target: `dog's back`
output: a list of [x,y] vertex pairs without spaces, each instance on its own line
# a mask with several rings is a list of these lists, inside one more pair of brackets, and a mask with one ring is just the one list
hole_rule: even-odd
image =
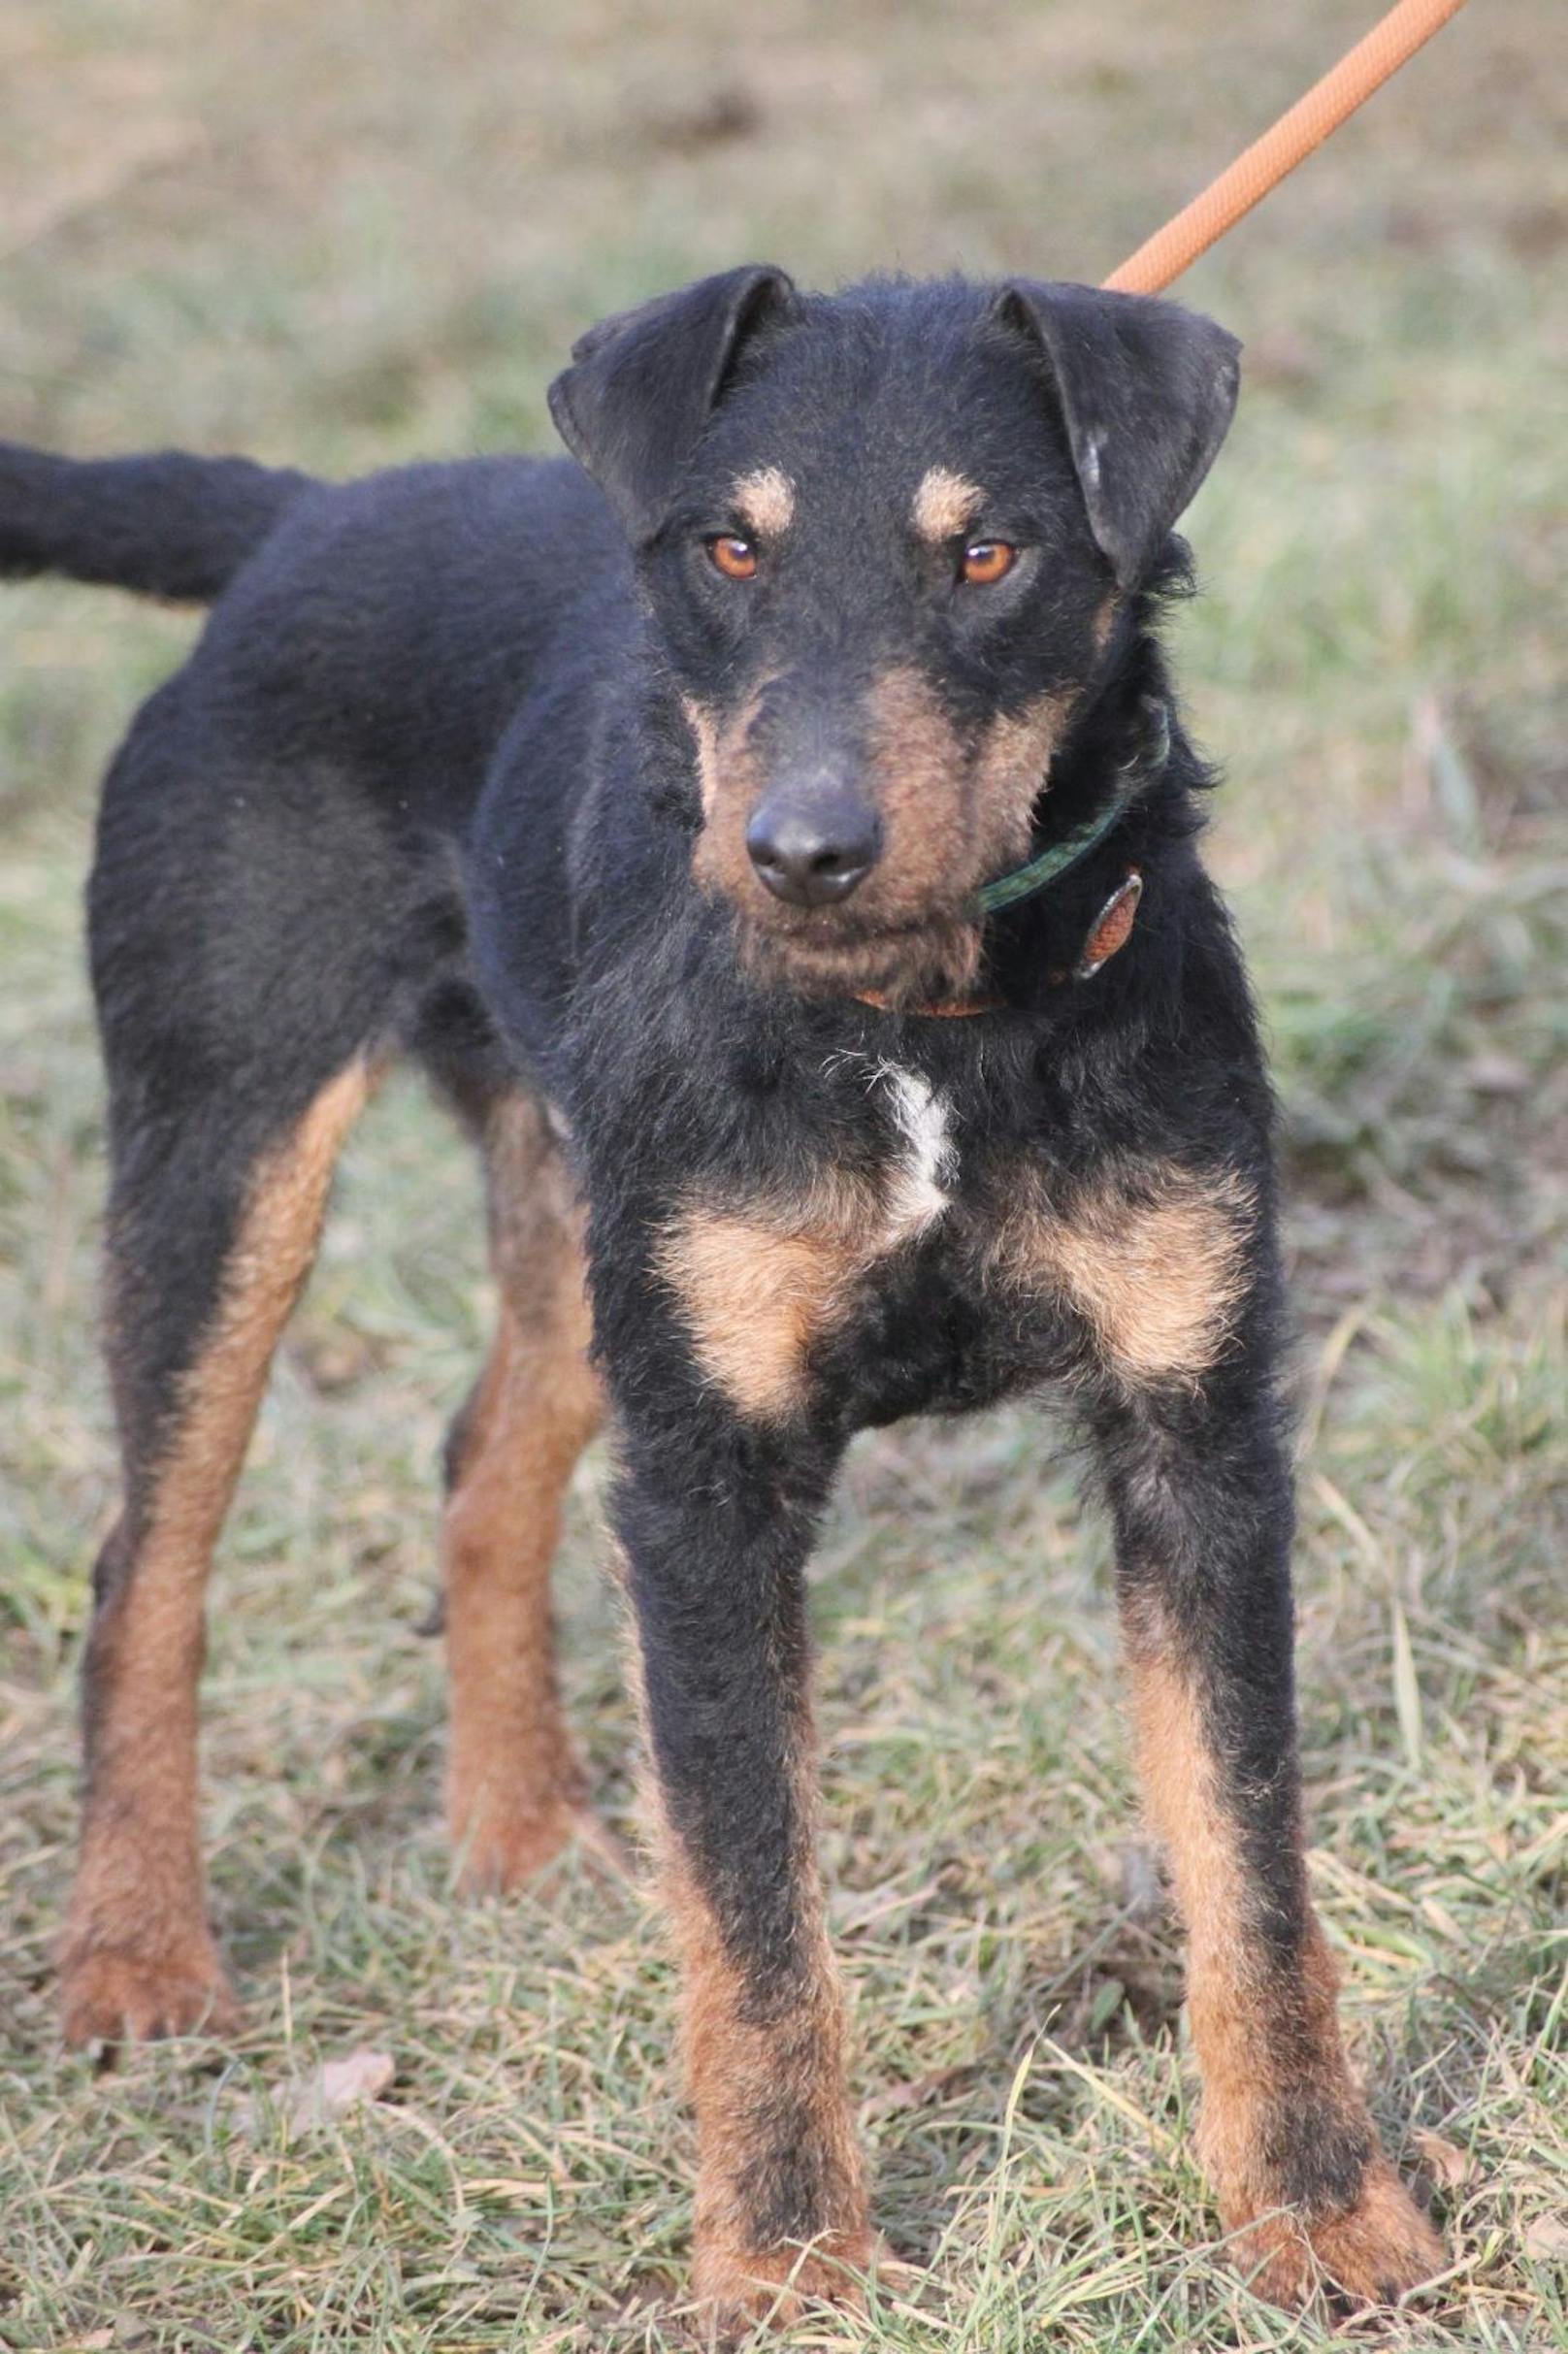
[[0,578],[53,573],[171,601],[218,606],[180,682],[179,699],[207,740],[187,749],[221,761],[249,760],[275,770],[303,760],[347,764],[378,797],[413,797],[423,817],[444,824],[471,799],[503,727],[562,633],[613,629],[628,578],[627,551],[601,495],[571,462],[506,457],[406,467],[338,486],[239,458],[210,459],[178,452],[86,462],[0,442]]
[[[332,486],[296,473],[180,453],[82,462],[0,444],[0,575],[49,572],[215,608],[184,666],[140,710],[106,778],[89,899],[89,942],[116,1133],[157,1085],[188,1116],[185,1077],[205,1071],[221,1094],[230,1071],[251,1070],[275,1120],[348,1054],[412,1046],[460,1098],[487,1086],[499,1053],[470,990],[459,859],[487,768],[539,675],[610,667],[630,604],[627,552],[601,495],[571,462],[502,458],[408,467]],[[568,756],[539,775],[540,796],[571,796],[585,767]],[[565,822],[537,828],[541,876],[557,866]],[[586,721],[575,709],[560,718],[561,737]]]

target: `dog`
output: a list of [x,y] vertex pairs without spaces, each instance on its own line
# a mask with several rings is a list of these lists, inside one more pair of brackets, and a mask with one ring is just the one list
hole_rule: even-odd
[[1218,325],[1170,304],[1062,283],[876,280],[821,296],[764,265],[724,273],[594,327],[549,393],[569,457],[420,465],[346,484],[176,453],[83,464],[10,445],[0,452],[0,563],[214,606],[190,661],[144,705],[107,777],[89,894],[91,971],[108,1072],[107,1350],[124,1458],[124,1508],[98,1559],[84,1665],[85,1818],[58,1966],[71,2043],[226,2027],[235,2013],[206,1913],[195,1801],[204,1585],[276,1341],[312,1258],[339,1145],[392,1055],[421,1063],[483,1154],[500,1326],[449,1441],[441,1553],[451,1684],[448,1822],[471,1885],[511,1888],[586,1824],[585,1778],[557,1702],[547,1582],[566,1481],[607,1405],[614,1432],[613,1542],[636,1630],[659,1869],[682,1964],[686,2073],[700,2137],[693,2288],[718,2328],[856,2291],[875,2253],[819,1879],[804,1567],[838,1461],[857,1429],[1051,1390],[1082,1434],[1114,1522],[1117,1586],[1141,1781],[1186,1926],[1204,2158],[1242,2262],[1269,2297],[1391,2300],[1438,2269],[1443,2248],[1386,2158],[1340,2044],[1334,1969],[1307,1889],[1296,1748],[1271,1102],[1241,959],[1195,845],[1208,772],[1184,731],[1158,636],[1163,603],[1190,583],[1177,523],[1228,430],[1239,347]]

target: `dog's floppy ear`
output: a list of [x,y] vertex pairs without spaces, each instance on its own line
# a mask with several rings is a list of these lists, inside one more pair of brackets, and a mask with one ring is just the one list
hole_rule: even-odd
[[568,447],[603,489],[634,544],[653,537],[744,340],[769,312],[788,307],[795,296],[791,279],[776,267],[753,264],[708,278],[602,321],[573,345],[573,364],[549,386],[550,413]]
[[1167,302],[1072,284],[1019,280],[999,290],[996,314],[1032,337],[1043,349],[1053,375],[1091,526],[1123,589],[1134,586],[1203,479],[1229,427],[1238,392],[1240,343],[1213,321]]

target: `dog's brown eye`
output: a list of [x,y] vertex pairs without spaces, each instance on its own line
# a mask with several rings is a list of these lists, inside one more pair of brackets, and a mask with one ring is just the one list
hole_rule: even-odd
[[752,543],[739,536],[720,535],[706,541],[708,554],[715,567],[728,578],[739,581],[749,580],[754,577],[758,568],[757,552]]
[[1017,560],[1018,550],[1013,544],[999,540],[977,540],[966,545],[964,550],[961,568],[961,578],[969,585],[989,585],[998,581],[1010,572]]

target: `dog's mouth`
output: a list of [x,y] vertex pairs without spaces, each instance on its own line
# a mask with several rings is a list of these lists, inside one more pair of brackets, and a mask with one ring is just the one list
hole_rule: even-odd
[[869,907],[795,909],[765,905],[748,898],[734,909],[737,956],[743,968],[757,980],[816,998],[872,996],[894,1007],[933,999],[962,998],[976,986],[982,963],[982,921],[967,899],[917,916],[878,919]]

